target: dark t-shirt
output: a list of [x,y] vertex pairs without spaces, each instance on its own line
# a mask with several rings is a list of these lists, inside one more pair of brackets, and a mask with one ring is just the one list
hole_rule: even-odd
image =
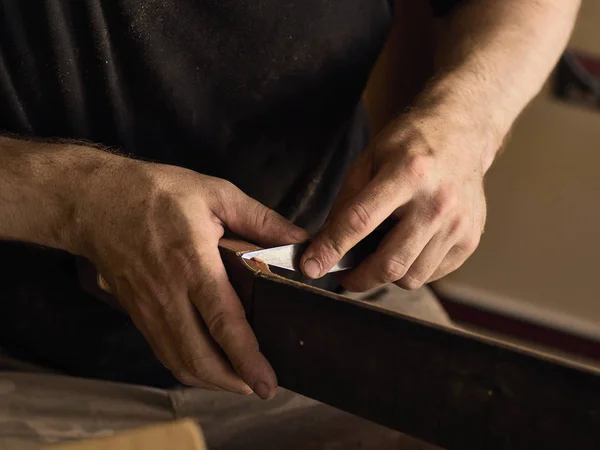
[[369,73],[385,39],[390,21],[389,0],[168,0],[5,0],[0,20],[3,72],[0,88],[0,130],[45,137],[79,138],[115,147],[132,156],[174,164],[230,180],[247,193],[302,225],[321,221],[345,168],[364,143],[364,134],[356,117],[359,100]]
[[[119,149],[135,157],[184,166],[196,171],[228,179],[250,195],[299,224],[313,230],[323,221],[347,168],[366,142],[365,119],[359,103],[368,75],[384,43],[391,22],[392,0],[44,0],[1,0],[0,5],[0,132],[37,137],[83,139]],[[171,380],[150,355],[146,344],[127,318],[80,291],[73,258],[61,252],[12,243],[0,243],[0,264],[9,269],[0,274],[0,345],[19,355],[75,374],[167,385]],[[451,2],[438,1],[433,4],[442,13]]]

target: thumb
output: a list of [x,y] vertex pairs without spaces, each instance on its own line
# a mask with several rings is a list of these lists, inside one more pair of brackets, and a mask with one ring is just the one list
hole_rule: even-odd
[[273,210],[248,196],[236,187],[232,185],[230,189],[225,194],[227,201],[222,202],[222,207],[219,215],[229,230],[264,247],[269,247],[303,242],[309,239],[309,234],[301,228],[295,225]]
[[371,151],[367,149],[358,156],[349,169],[345,177],[342,185],[328,216],[328,220],[340,213],[343,208],[348,203],[369,183],[373,175],[373,160]]

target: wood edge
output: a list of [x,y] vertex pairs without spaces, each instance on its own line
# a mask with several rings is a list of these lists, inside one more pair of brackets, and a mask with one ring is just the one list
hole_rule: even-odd
[[[540,348],[526,342],[517,342],[510,340],[505,336],[489,333],[483,329],[470,329],[457,324],[453,326],[448,326],[380,307],[363,300],[351,298],[292,280],[270,272],[256,272],[256,276],[276,283],[284,284],[294,287],[303,289],[315,294],[346,303],[410,321],[429,328],[434,328],[452,334],[475,340],[483,343],[510,350],[532,357],[541,359],[567,367],[592,373],[600,376],[600,365],[596,361],[577,357],[573,358],[571,354],[563,354],[552,349]],[[434,289],[434,295],[438,296]]]

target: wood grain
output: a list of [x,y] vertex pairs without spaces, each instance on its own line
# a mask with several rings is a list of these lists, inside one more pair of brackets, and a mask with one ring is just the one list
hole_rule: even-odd
[[265,355],[273,366],[283,387],[384,425],[450,449],[569,448],[600,449],[600,378],[596,369],[566,362],[552,356],[464,331],[435,326],[311,288],[299,288],[295,282],[286,282],[262,273],[256,276],[250,321]]

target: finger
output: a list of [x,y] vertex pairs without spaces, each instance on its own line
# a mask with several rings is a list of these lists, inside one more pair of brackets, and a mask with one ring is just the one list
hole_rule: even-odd
[[400,206],[407,202],[413,195],[412,188],[407,184],[401,184],[381,172],[343,208],[341,212],[331,219],[327,226],[320,232],[302,256],[301,265],[305,275],[311,278],[319,278],[329,271],[350,249],[368,235]]
[[[183,384],[215,390],[219,388],[194,377],[188,372],[181,358],[172,333],[165,320],[163,315],[157,312],[157,308],[152,306],[154,302],[154,296],[151,292],[141,293],[133,289],[133,285],[120,283],[119,287],[121,303],[129,313],[131,319],[136,327],[141,332],[159,361]],[[153,298],[149,302],[147,298]]]
[[[203,348],[199,349],[190,348],[184,344],[180,346],[180,351],[184,364],[185,370],[181,376],[184,380],[188,374],[200,381],[193,384],[202,387],[205,385],[212,385],[214,390],[225,390],[239,394],[248,395],[252,393],[251,389],[233,369],[210,335],[205,325],[199,317],[198,311],[192,306],[189,313],[194,316],[198,324],[199,331],[202,338]],[[177,335],[175,339],[177,343]]]
[[342,281],[343,286],[350,291],[357,292],[363,292],[401,279],[407,272],[440,227],[441,218],[427,214],[424,210],[420,209],[407,214],[386,237],[380,244],[376,251],[368,257],[356,268],[347,274]]
[[248,196],[232,184],[228,184],[226,188],[221,190],[219,201],[220,208],[217,214],[229,229],[239,235],[266,247],[297,243],[306,241],[309,237],[308,233],[301,228],[296,226],[276,212]]
[[369,182],[373,175],[373,169],[372,154],[369,150],[365,150],[357,157],[356,161],[352,164],[345,177],[344,181],[328,216],[328,218],[335,217],[349,201],[356,197],[359,193]]
[[457,233],[452,230],[440,230],[428,243],[403,277],[394,283],[400,287],[409,290],[416,290],[426,283],[440,265],[450,250],[456,243],[458,238]]
[[142,333],[157,358],[180,382],[186,385],[212,390],[222,390],[215,385],[203,381],[196,378],[189,373],[179,355],[172,335],[166,323],[162,320],[155,320],[155,317],[150,317],[146,320],[140,320],[136,318],[138,316],[131,315],[132,319],[137,327]]
[[[178,361],[175,365],[180,369],[175,375],[180,379],[188,379],[188,373],[200,383],[213,385],[221,389],[242,394],[249,394],[251,390],[234,371],[219,351],[204,327],[194,306],[189,299],[187,293],[184,289],[174,289],[155,299],[155,309],[149,313],[164,320],[145,321],[152,324],[158,328],[151,331],[156,341],[161,343],[163,349],[170,348],[168,336],[172,337],[174,347],[177,351]],[[163,322],[165,327],[160,327]]]
[[144,336],[158,360],[169,370],[170,370],[179,381],[184,382],[179,375],[186,371],[181,363],[173,341],[170,331],[162,322],[162,320],[158,320],[153,316],[143,320],[138,319],[137,316],[132,314],[131,317],[136,326]]
[[257,340],[251,328],[246,319],[243,307],[237,295],[229,281],[217,248],[209,255],[210,263],[202,265],[209,268],[202,281],[194,284],[190,292],[190,297],[198,309],[212,337],[224,351],[235,370],[257,395],[264,399],[271,398],[275,393],[277,382],[275,374],[267,360],[260,352]]
[[429,283],[440,279],[460,268],[465,261],[474,253],[478,245],[479,237],[475,237],[470,241],[465,242],[452,248],[448,253],[434,273],[428,280]]

